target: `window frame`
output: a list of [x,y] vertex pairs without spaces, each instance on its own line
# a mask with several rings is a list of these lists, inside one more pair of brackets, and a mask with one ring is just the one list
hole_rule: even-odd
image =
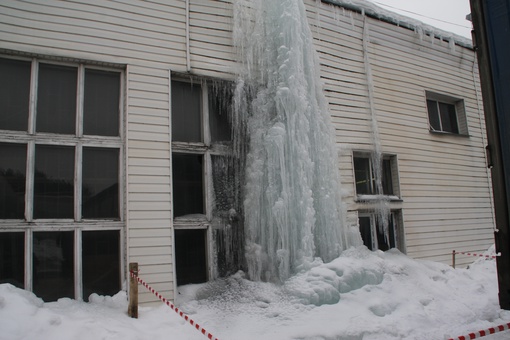
[[[427,120],[430,133],[437,134],[443,134],[455,136],[462,136],[467,137],[469,136],[467,123],[466,110],[464,100],[453,96],[438,93],[426,90],[425,93],[425,106],[427,114]],[[440,108],[440,104],[444,104],[453,106],[455,113],[455,123],[456,123],[458,132],[444,130],[442,116]],[[434,128],[431,123],[431,114],[429,105],[429,101],[434,102],[436,106],[437,113],[440,126],[439,130]]]
[[[23,144],[27,147],[26,170],[25,205],[24,219],[0,219],[0,232],[24,232],[25,252],[24,288],[33,292],[33,232],[74,231],[74,262],[73,266],[74,284],[74,299],[83,300],[82,265],[81,261],[82,251],[82,231],[101,231],[114,230],[119,232],[120,242],[119,266],[121,282],[126,278],[124,267],[122,262],[125,257],[125,230],[126,226],[125,189],[125,106],[126,76],[125,65],[117,65],[62,58],[47,58],[43,56],[0,54],[0,58],[31,62],[31,68],[28,121],[27,131],[0,130],[0,142]],[[74,218],[59,219],[55,218],[33,219],[35,147],[39,145],[70,146],[74,148],[74,193],[73,210]],[[74,67],[77,68],[76,117],[74,134],[61,134],[36,131],[35,121],[38,87],[38,67],[40,63]],[[82,174],[82,156],[84,147],[111,148],[118,150],[118,210],[119,214],[118,218],[98,218],[90,219],[82,218],[81,210],[82,196],[81,178]],[[119,73],[119,97],[118,136],[83,135],[83,128],[84,86],[86,69],[94,69]]]
[[[402,213],[401,209],[391,209],[389,215],[389,217],[392,219],[391,224],[393,228],[393,241],[396,247],[392,248],[390,246],[388,250],[397,249],[403,252],[404,250],[404,244],[402,234]],[[359,210],[358,213],[358,227],[359,225],[359,218],[363,217],[367,217],[370,219],[370,223],[372,247],[371,251],[380,250],[377,235],[377,227],[378,229],[376,212],[369,210]],[[390,243],[391,246],[391,240]]]
[[[382,160],[390,162],[390,172],[392,194],[379,194],[375,193],[374,183],[375,183],[372,152],[366,151],[353,151],[352,155],[354,190],[356,200],[360,202],[376,200],[383,196],[392,201],[397,202],[401,201],[400,194],[400,183],[398,169],[398,159],[396,155],[392,154],[382,154]],[[356,170],[354,165],[356,158],[363,159],[367,159],[370,169],[369,173],[370,193],[358,193],[357,187]],[[387,177],[384,170],[385,168],[383,163],[382,165],[382,180]],[[385,186],[383,181],[383,190]]]
[[[206,240],[205,244],[206,264],[207,271],[206,275],[207,281],[215,277],[215,269],[212,265],[215,257],[213,253],[213,233],[212,229],[213,209],[213,169],[212,156],[231,155],[231,146],[229,142],[213,142],[209,116],[213,113],[209,108],[210,102],[209,97],[211,94],[209,90],[216,80],[211,80],[203,78],[197,78],[187,75],[172,73],[171,75],[170,84],[175,81],[200,85],[201,89],[201,107],[200,117],[202,141],[196,142],[172,141],[172,157],[174,154],[185,155],[199,155],[203,156],[202,175],[203,214],[186,215],[174,217],[174,209],[172,206],[172,218],[174,230],[188,230],[199,229],[204,230]],[[172,202],[174,202],[174,185],[172,181]],[[174,283],[177,287],[177,278]],[[172,120],[172,110],[170,116]]]

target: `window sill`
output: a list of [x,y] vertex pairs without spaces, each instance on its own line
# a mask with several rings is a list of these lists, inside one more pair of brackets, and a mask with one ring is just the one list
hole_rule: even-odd
[[403,200],[397,196],[393,195],[357,195],[355,201],[359,203],[370,203],[379,201],[396,202],[394,203],[403,202]]
[[429,130],[430,133],[436,135],[444,135],[457,137],[464,138],[468,138],[470,137],[469,134],[465,134],[448,132],[443,131]]
[[209,226],[209,222],[204,214],[192,214],[190,215],[181,216],[174,218],[174,229],[207,229]]

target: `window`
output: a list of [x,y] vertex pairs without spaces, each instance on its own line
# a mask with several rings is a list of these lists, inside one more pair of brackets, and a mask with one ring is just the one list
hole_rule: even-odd
[[[224,177],[227,167],[219,167],[218,159],[227,159],[230,152],[231,131],[229,121],[229,114],[232,92],[231,83],[216,81],[208,81],[186,77],[171,80],[172,118],[172,171],[174,232],[176,248],[176,275],[178,284],[205,282],[212,275],[210,250],[207,245],[218,235],[212,233],[222,232],[220,227],[211,228],[213,224],[221,220],[232,208],[232,202],[223,198],[227,196],[226,191],[231,189],[231,186],[217,186],[217,179]],[[229,182],[236,182],[232,175]],[[224,259],[220,254],[214,257]]]
[[375,173],[375,165],[373,159],[369,153],[355,153],[353,158],[354,168],[354,173],[356,193],[358,197],[362,195],[375,195],[398,196],[397,181],[395,176],[396,172],[394,168],[396,168],[396,157],[387,155],[382,157],[380,167],[381,165],[381,182],[382,192],[377,192],[377,183]]
[[[87,298],[91,292],[106,292],[113,294],[120,290],[120,234],[123,228],[122,204],[121,193],[123,152],[122,129],[122,70],[81,64],[9,57],[0,57],[0,228],[0,244],[4,253],[0,269],[0,282],[12,281],[48,301],[62,297]],[[95,279],[104,273],[87,270],[92,260],[98,261],[108,256],[109,269],[117,272],[117,276],[108,276],[115,279],[96,283]],[[108,240],[109,247],[97,246],[99,240]],[[31,256],[19,256],[20,252]]]
[[467,135],[467,124],[465,114],[464,101],[451,97],[430,92],[426,92],[429,123],[430,131],[446,133]]
[[[361,235],[364,245],[371,250],[380,250],[385,251],[392,248],[398,248],[403,251],[403,239],[399,236],[403,226],[401,215],[402,203],[400,196],[397,163],[397,157],[393,155],[382,155],[379,161],[375,160],[370,152],[355,152],[353,155],[355,188],[356,192],[358,216],[358,223]],[[376,169],[378,163],[380,168]],[[380,179],[375,177],[380,176]]]
[[387,221],[381,221],[381,218],[374,213],[364,212],[359,213],[358,219],[360,231],[364,245],[371,250],[380,250],[384,251],[398,247],[398,230],[400,211],[391,211],[387,217]]

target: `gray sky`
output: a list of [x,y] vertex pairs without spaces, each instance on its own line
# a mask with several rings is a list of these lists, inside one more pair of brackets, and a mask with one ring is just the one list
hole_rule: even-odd
[[455,33],[466,38],[471,38],[471,23],[465,19],[466,15],[470,13],[470,7],[469,0],[370,0],[370,1],[383,8],[421,21],[425,23],[443,30]]

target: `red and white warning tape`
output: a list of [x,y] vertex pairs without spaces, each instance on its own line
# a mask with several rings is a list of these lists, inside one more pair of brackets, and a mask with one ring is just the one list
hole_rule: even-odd
[[163,302],[183,318],[187,321],[206,337],[211,340],[220,340],[215,337],[210,333],[208,332],[193,320],[181,311],[174,305],[170,301],[165,298],[158,292],[147,284],[146,282],[136,275],[131,271],[130,273],[131,277],[135,278],[141,284],[154,294]]
[[453,253],[456,254],[461,254],[470,256],[474,256],[490,258],[495,258],[499,256],[501,256],[501,254],[499,253],[495,255],[486,255],[473,253],[465,252],[458,252],[454,250]]
[[506,323],[508,324],[505,324],[490,328],[485,330],[481,330],[476,332],[461,336],[453,338],[449,338],[448,340],[469,340],[478,338],[482,337],[499,332],[505,331],[510,329],[510,323]]

